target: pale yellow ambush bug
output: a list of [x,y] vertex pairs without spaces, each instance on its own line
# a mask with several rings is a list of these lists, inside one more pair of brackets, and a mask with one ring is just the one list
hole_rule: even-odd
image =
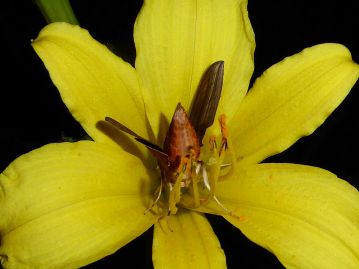
[[209,67],[203,75],[192,103],[189,116],[187,114],[181,103],[178,103],[170,124],[164,141],[163,148],[145,139],[112,118],[106,116],[105,121],[120,130],[132,136],[138,141],[147,147],[151,153],[157,160],[159,168],[161,172],[161,179],[160,184],[155,193],[153,201],[150,206],[149,210],[159,203],[162,197],[165,199],[164,206],[161,206],[165,213],[164,215],[176,214],[178,205],[188,208],[196,208],[212,199],[225,211],[231,215],[231,212],[224,207],[218,200],[214,192],[217,181],[220,174],[221,167],[232,165],[223,163],[224,157],[228,147],[228,133],[224,114],[220,115],[219,120],[222,136],[219,148],[215,137],[210,137],[208,142],[209,146],[210,157],[207,162],[201,159],[201,150],[203,138],[208,127],[213,124],[222,90],[224,71],[224,61],[218,61],[209,66]]

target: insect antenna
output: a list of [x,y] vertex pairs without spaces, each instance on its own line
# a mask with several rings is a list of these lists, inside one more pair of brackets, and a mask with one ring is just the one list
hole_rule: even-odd
[[108,123],[121,131],[126,133],[132,136],[139,142],[144,145],[150,150],[151,154],[161,162],[167,164],[168,156],[167,154],[163,152],[162,148],[155,144],[147,140],[136,133],[130,129],[114,119],[110,117],[105,117],[105,121]]

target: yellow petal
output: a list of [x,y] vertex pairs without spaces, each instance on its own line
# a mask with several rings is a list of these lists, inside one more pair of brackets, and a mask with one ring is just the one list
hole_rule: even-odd
[[151,194],[151,175],[137,158],[121,151],[117,148],[96,142],[86,141],[87,142],[51,144],[24,155],[15,160],[0,176],[0,235],[1,239],[0,252],[1,261],[4,267],[17,269],[26,268],[76,268],[90,263],[112,253],[147,230],[157,219],[150,214],[144,214]]
[[52,80],[59,90],[62,98],[72,114],[82,125],[88,134],[96,141],[111,141],[108,137],[96,127],[96,124],[107,116],[111,117],[143,136],[147,137],[144,109],[139,87],[139,82],[136,72],[132,66],[113,54],[109,49],[92,38],[88,32],[80,27],[64,23],[55,23],[47,26],[41,31],[38,37],[32,44],[37,53],[43,61],[50,74]]
[[254,36],[248,17],[246,0],[216,0],[212,1],[202,0],[198,1],[186,0],[177,1],[159,0],[146,0],[135,24],[134,36],[137,50],[136,68],[140,74],[147,92],[143,92],[150,119],[153,128],[158,131],[160,122],[160,111],[169,120],[173,113],[177,103],[181,102],[184,107],[188,109],[201,77],[210,64],[218,60],[225,60],[223,93],[219,111],[227,113],[230,118],[246,92],[253,69],[253,54],[255,45]]
[[288,148],[301,137],[312,133],[343,100],[359,77],[359,66],[352,61],[350,53],[346,48],[338,44],[323,44],[306,49],[300,53],[287,58],[270,68],[258,79],[243,101],[230,125],[232,139],[240,164],[257,163],[270,156],[280,152]]
[[353,187],[326,170],[309,166],[289,164],[256,164],[242,169],[232,179],[219,182],[217,195],[219,200],[235,214],[237,218],[225,216],[227,220],[237,227],[251,240],[274,253],[287,268],[342,268],[359,268],[359,192]]
[[211,268],[215,269],[226,268],[226,262],[224,253],[217,238],[212,229],[209,223],[203,215],[195,212],[187,211],[183,211],[173,216],[170,216],[167,223],[165,219],[159,223],[155,224],[153,244],[153,263],[155,269],[170,268],[178,269],[199,268]]

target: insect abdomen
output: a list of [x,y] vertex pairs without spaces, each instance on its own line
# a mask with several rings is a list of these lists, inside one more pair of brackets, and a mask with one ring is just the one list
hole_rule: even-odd
[[169,168],[168,166],[169,172],[175,172],[180,164],[181,160],[184,158],[188,158],[197,160],[200,154],[200,143],[196,133],[188,117],[186,112],[179,102],[176,108],[164,142],[164,151],[168,156]]

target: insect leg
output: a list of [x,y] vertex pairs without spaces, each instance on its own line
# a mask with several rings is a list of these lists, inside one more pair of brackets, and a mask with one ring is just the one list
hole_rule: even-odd
[[169,190],[168,203],[168,214],[176,214],[177,210],[177,203],[179,203],[181,198],[181,185],[184,178],[188,163],[188,158],[185,157],[181,159],[180,164],[177,170],[176,175],[175,183],[173,183],[169,182],[167,186],[168,186]]
[[200,196],[198,187],[199,175],[199,171],[201,167],[201,164],[199,164],[196,162],[192,162],[192,165],[194,169],[195,173],[193,173],[192,184],[192,190],[193,194],[194,206],[195,208],[199,206],[200,206]]
[[[226,123],[226,118],[225,114],[221,114],[219,118],[219,122],[221,130],[222,137],[221,144],[219,152],[220,164],[221,168],[220,176],[224,176],[225,175],[231,170],[233,170],[233,168],[236,162],[236,158],[233,149],[232,143],[229,137],[228,133],[228,129]],[[225,162],[225,158],[226,156],[227,158],[229,153],[229,158],[231,160]]]
[[[218,150],[215,136],[210,137],[210,150],[211,154],[209,160],[205,169],[208,169],[202,173],[204,179],[208,181],[209,189],[210,193],[208,198],[212,198],[214,194],[216,188],[217,182],[220,172],[220,166],[221,162],[220,155]],[[203,173],[206,172],[206,174]],[[207,178],[204,177],[206,176]]]
[[161,179],[160,184],[157,188],[154,194],[154,197],[156,197],[149,207],[145,210],[144,214],[145,214],[149,211],[153,209],[153,208],[158,202],[161,196],[163,187],[163,183]]

